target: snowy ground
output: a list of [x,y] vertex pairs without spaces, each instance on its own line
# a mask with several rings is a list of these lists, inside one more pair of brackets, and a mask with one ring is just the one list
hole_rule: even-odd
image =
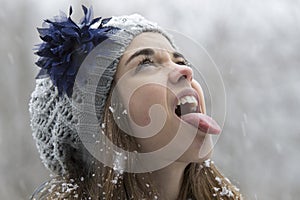
[[[222,134],[215,148],[214,158],[215,162],[230,179],[238,186],[248,199],[269,200],[277,199],[292,200],[298,199],[300,182],[299,176],[300,158],[300,123],[300,82],[299,75],[300,57],[299,53],[300,43],[300,1],[293,0],[241,1],[234,0],[220,1],[216,0],[162,1],[104,0],[93,3],[96,16],[101,15],[107,17],[112,15],[129,14],[135,12],[140,13],[163,26],[180,32],[192,38],[203,45],[213,59],[221,73],[225,86],[227,99],[226,104],[226,120]],[[32,53],[33,44],[40,43],[35,27],[41,26],[42,20],[57,14],[58,10],[67,11],[72,2],[75,11],[73,16],[78,16],[81,11],[79,5],[83,4],[90,5],[92,1],[58,1],[16,0],[12,1],[0,0],[1,9],[0,14],[0,58],[2,62],[0,77],[1,94],[0,99],[0,199],[26,199],[38,185],[49,178],[49,174],[42,165],[31,136],[28,114],[28,106],[29,96],[34,86],[34,79],[37,69],[33,64],[36,59]]]

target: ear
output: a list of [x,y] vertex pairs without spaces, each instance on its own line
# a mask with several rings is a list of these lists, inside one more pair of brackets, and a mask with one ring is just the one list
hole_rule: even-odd
[[200,108],[202,112],[202,113],[206,114],[206,108],[204,94],[202,88],[199,83],[195,80],[193,78],[191,85],[197,92],[199,96],[200,104]]

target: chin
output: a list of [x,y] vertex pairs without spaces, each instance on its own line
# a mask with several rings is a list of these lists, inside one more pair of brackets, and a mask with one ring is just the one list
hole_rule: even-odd
[[213,147],[211,138],[208,134],[204,137],[203,138],[203,134],[197,134],[197,135],[194,141],[188,149],[179,159],[179,161],[190,163],[201,163],[208,159],[210,159],[213,153]]

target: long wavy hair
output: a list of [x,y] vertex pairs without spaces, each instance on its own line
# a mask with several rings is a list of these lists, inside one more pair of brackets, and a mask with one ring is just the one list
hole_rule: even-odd
[[[133,173],[121,172],[110,167],[104,165],[95,159],[95,160],[88,164],[88,167],[84,166],[76,166],[76,170],[72,170],[69,174],[54,177],[49,181],[39,187],[30,199],[104,199],[108,200],[151,199],[161,199],[157,187],[151,177],[151,172],[145,173]],[[187,199],[196,200],[216,200],[243,199],[238,188],[234,186],[231,182],[218,171],[213,162],[208,164],[198,163],[190,163],[186,168],[177,200],[183,200]],[[110,107],[112,98],[112,88],[105,105],[103,120],[104,124],[103,130],[107,138],[111,140],[116,145],[127,151],[138,151],[139,148],[135,139],[121,130],[114,120],[113,114],[110,111]],[[123,108],[117,102],[115,105],[115,112],[121,112]]]

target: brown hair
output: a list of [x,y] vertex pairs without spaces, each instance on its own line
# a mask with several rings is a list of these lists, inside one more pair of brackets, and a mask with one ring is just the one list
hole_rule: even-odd
[[[147,173],[133,173],[121,172],[112,168],[105,166],[98,161],[94,160],[88,167],[88,173],[79,166],[77,168],[78,170],[73,171],[66,175],[55,177],[39,188],[31,199],[110,199],[115,200],[122,199],[161,199],[154,182],[151,178],[151,172]],[[228,200],[229,199],[243,199],[238,189],[226,178],[220,173],[211,161],[209,164],[203,165],[199,163],[191,163],[186,167],[181,188],[179,192],[178,199],[193,199],[198,200],[203,199],[207,200],[218,199]],[[106,136],[116,145],[127,151],[138,151],[138,146],[134,138],[123,132],[118,126],[114,120],[113,115],[109,110],[112,92],[110,92],[106,102],[103,120],[105,124],[104,131]],[[115,106],[116,112],[121,112],[122,108],[116,104]]]

